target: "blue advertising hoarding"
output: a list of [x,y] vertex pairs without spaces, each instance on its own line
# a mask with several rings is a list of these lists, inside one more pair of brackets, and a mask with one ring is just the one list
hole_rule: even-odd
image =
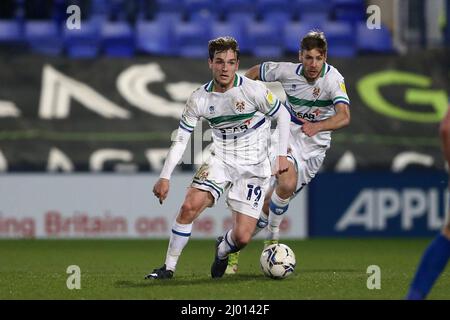
[[309,236],[431,236],[439,232],[444,223],[448,200],[447,186],[448,176],[445,172],[431,172],[420,171],[416,172],[393,173],[383,172],[351,173],[347,174],[339,173],[323,173],[318,175],[309,186],[308,204],[309,210]]

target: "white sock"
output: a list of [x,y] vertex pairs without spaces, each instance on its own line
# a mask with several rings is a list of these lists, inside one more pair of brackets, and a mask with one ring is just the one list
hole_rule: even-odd
[[279,228],[283,219],[284,214],[287,210],[289,205],[290,198],[286,199],[283,199],[279,197],[275,190],[272,195],[269,207],[269,217],[268,228],[269,234],[268,239],[275,240],[279,240]]
[[224,259],[227,257],[229,253],[233,252],[237,252],[239,250],[236,245],[231,236],[232,230],[231,228],[226,234],[225,233],[224,239],[220,244],[218,248],[218,255],[219,259]]
[[184,248],[188,242],[191,234],[192,228],[193,223],[187,224],[180,224],[175,221],[172,227],[172,231],[166,256],[165,265],[166,263],[166,269],[170,270],[175,271],[178,260],[181,253]]
[[257,224],[253,233],[252,236],[253,237],[267,227],[268,223],[268,215],[267,215],[262,211],[261,210],[261,214],[257,222]]

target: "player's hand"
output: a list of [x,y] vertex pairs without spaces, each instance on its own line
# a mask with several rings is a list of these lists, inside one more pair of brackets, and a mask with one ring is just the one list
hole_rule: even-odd
[[288,171],[289,167],[289,163],[286,156],[278,156],[277,159],[277,169],[275,173],[276,175],[281,174]]
[[164,203],[163,202],[166,198],[168,194],[170,185],[168,179],[160,178],[156,183],[153,188],[153,192],[155,196],[159,199],[160,204]]
[[302,118],[299,118],[297,119],[303,123],[301,128],[304,133],[309,137],[311,137],[315,135],[319,132],[321,131],[321,123],[319,122],[311,122],[307,120]]

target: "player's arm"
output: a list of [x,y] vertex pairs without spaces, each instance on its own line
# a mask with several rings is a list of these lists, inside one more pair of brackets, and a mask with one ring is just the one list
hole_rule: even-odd
[[177,133],[175,139],[174,139],[167,156],[159,179],[154,186],[153,191],[154,195],[159,199],[160,205],[165,200],[168,194],[170,185],[169,184],[170,178],[176,166],[180,160],[185,150],[191,134],[193,131],[199,118],[195,113],[194,108],[195,105],[191,96],[188,101],[182,115]]
[[344,103],[337,103],[335,106],[336,114],[329,118],[322,121],[316,122],[311,122],[301,118],[299,118],[299,121],[303,122],[302,130],[306,135],[311,137],[318,133],[322,131],[331,131],[339,129],[349,125],[350,123],[350,110],[348,105]]
[[277,163],[277,173],[281,174],[284,172],[288,171],[288,162],[287,157],[288,149],[288,145],[290,130],[290,122],[291,118],[290,114],[284,105],[283,106],[282,102],[278,112],[277,112],[271,117],[277,120],[278,139],[279,143]]
[[440,124],[439,130],[441,141],[442,148],[445,159],[450,166],[450,107],[446,115]]
[[246,77],[251,79],[254,80],[260,80],[260,66],[262,66],[258,64],[250,68],[245,74]]
[[154,186],[153,191],[154,195],[158,198],[161,204],[166,198],[168,194],[170,185],[169,184],[170,178],[174,169],[180,160],[185,150],[190,137],[191,133],[179,128],[177,135],[171,146],[168,154],[165,161],[164,166],[161,172],[159,179]]

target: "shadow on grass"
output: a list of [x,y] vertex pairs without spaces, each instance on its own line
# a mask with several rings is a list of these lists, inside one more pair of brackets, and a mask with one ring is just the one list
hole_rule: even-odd
[[[249,282],[275,281],[261,274],[256,276],[254,273],[240,273],[240,274],[229,276],[225,275],[224,277],[217,279],[213,279],[207,275],[202,277],[197,275],[175,277],[174,279],[158,280],[154,279],[124,280],[116,281],[114,284],[116,288],[142,288],[159,286],[157,287],[168,286],[168,287],[175,286],[198,285],[206,284],[211,285],[219,285]],[[282,281],[290,281],[294,279],[302,273],[360,273],[364,271],[358,269],[304,269],[298,271],[288,278]]]
[[302,273],[345,273],[365,273],[365,270],[361,269],[303,269],[295,272]]
[[217,279],[213,279],[210,277],[199,277],[195,278],[186,276],[180,277],[174,277],[173,279],[165,280],[157,280],[153,279],[145,280],[146,279],[138,280],[121,280],[114,283],[116,288],[141,288],[145,287],[166,286],[180,286],[204,284],[213,285],[221,285],[225,284],[241,282],[262,281],[274,281],[262,275],[248,274],[243,273],[238,275],[229,276],[225,276],[222,278]]

